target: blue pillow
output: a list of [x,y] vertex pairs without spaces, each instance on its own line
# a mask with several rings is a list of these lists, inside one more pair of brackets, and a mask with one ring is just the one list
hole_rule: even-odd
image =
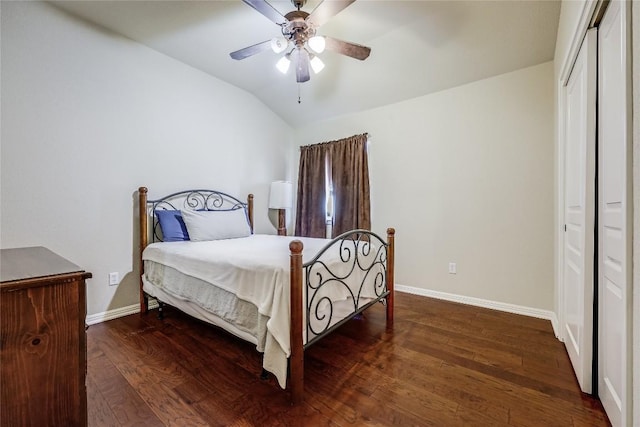
[[160,209],[155,211],[163,236],[163,241],[167,242],[180,241],[185,241],[190,240],[188,232],[180,211],[178,210],[164,210]]

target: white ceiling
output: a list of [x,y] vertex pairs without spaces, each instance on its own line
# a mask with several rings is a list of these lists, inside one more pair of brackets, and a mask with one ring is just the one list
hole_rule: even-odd
[[[293,66],[287,75],[283,75],[274,67],[279,55],[267,51],[241,61],[232,60],[228,53],[280,35],[279,27],[241,1],[51,1],[56,5],[91,22],[107,28],[252,93],[292,126],[394,103],[552,60],[554,52],[560,9],[560,1],[520,0],[494,1],[436,1],[358,0],[334,17],[318,30],[318,34],[366,45],[372,48],[371,56],[363,62],[328,51],[320,55],[326,65],[325,69],[306,83],[296,84]],[[269,2],[283,14],[295,9],[289,1],[275,0]],[[310,13],[320,0],[309,0],[304,9]],[[298,90],[302,100],[298,105]]]

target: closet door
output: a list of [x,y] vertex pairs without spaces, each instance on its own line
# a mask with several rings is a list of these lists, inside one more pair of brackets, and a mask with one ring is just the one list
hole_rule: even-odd
[[565,200],[564,213],[565,217],[563,289],[563,321],[562,328],[565,345],[582,391],[590,394],[592,389],[593,331],[593,296],[595,191],[595,148],[596,42],[596,29],[591,29],[587,33],[564,90],[565,108],[565,173],[564,182]]
[[630,205],[630,160],[628,97],[629,90],[627,60],[627,15],[625,2],[611,1],[599,27],[598,83],[599,87],[598,124],[598,243],[599,330],[598,394],[613,426],[626,426],[628,418],[631,373],[629,356],[630,318],[630,243],[629,232],[631,228],[629,211]]

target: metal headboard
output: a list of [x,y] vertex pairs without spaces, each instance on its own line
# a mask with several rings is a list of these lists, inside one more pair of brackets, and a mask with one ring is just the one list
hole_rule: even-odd
[[250,200],[253,197],[250,194],[247,202],[243,202],[235,197],[221,191],[205,189],[195,189],[182,191],[170,194],[155,200],[147,200],[147,214],[152,220],[152,227],[150,235],[152,243],[162,241],[162,236],[159,225],[153,213],[157,210],[195,210],[218,211],[232,211],[244,208],[252,233],[253,229],[252,212],[250,212]]

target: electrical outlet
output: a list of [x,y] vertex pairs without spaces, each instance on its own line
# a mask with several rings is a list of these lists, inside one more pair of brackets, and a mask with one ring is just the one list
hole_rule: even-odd
[[109,286],[113,286],[118,285],[119,281],[119,274],[116,272],[111,272],[113,273],[109,273]]
[[450,262],[448,268],[449,275],[450,274],[456,274],[457,272],[457,266],[455,262]]

